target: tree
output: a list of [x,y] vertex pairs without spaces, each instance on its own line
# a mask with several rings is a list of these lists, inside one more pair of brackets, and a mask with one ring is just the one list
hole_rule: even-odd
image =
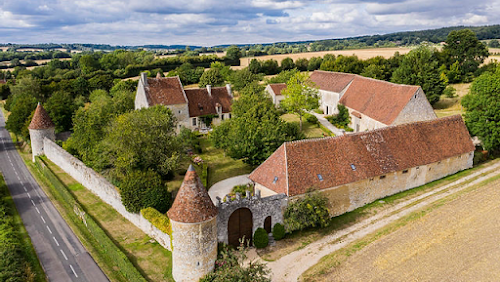
[[219,69],[217,68],[212,68],[204,72],[200,79],[199,83],[199,87],[202,88],[206,86],[207,85],[216,86],[220,86],[224,85],[224,79],[221,74]]
[[127,174],[121,182],[119,187],[120,189],[121,200],[127,211],[134,213],[139,213],[141,209],[151,207],[157,209],[160,213],[164,213],[171,207],[171,195],[168,191],[166,185],[163,184],[160,176],[153,171],[147,171],[133,170]]
[[275,83],[286,83],[294,76],[300,72],[296,69],[293,69],[289,70],[285,70],[281,72],[275,76],[269,79],[268,81],[270,84]]
[[299,71],[306,71],[308,70],[308,66],[309,62],[307,59],[303,58],[298,58],[295,63],[296,67]]
[[490,41],[488,45],[489,47],[494,48],[500,48],[500,44],[499,40],[494,39]]
[[293,69],[295,68],[295,64],[292,58],[288,57],[281,61],[281,69],[284,70],[288,70]]
[[309,75],[305,73],[296,73],[287,83],[287,88],[282,91],[282,93],[285,97],[282,101],[282,106],[289,112],[295,113],[299,115],[300,123],[300,130],[302,130],[302,118],[305,110],[311,110],[316,108],[319,106],[318,99],[318,91],[313,82],[309,79]]
[[381,80],[385,79],[384,71],[382,67],[379,65],[374,64],[370,64],[365,68],[361,74],[363,76]]
[[51,119],[55,125],[55,132],[62,132],[71,130],[72,126],[72,117],[76,109],[75,106],[74,101],[70,94],[62,91],[57,91],[48,99],[44,106]]
[[95,60],[93,55],[84,55],[82,56],[81,56],[78,63],[80,68],[84,74],[88,74],[94,71],[99,69],[99,62]]
[[241,90],[254,81],[257,81],[261,79],[261,76],[257,74],[252,73],[248,68],[243,68],[245,69],[235,71],[232,73],[229,79],[233,86],[233,90],[239,91]]
[[262,71],[267,75],[272,75],[277,74],[280,70],[279,66],[277,61],[273,59],[271,59],[264,61],[262,64]]
[[447,35],[446,43],[443,48],[443,52],[446,59],[447,66],[451,66],[453,63],[458,62],[460,71],[462,78],[468,74],[472,75],[483,61],[487,58],[489,53],[486,45],[478,40],[476,34],[472,31],[468,29],[463,29],[461,30],[452,31]]
[[235,159],[242,159],[244,162],[254,166],[258,165],[268,158],[283,142],[295,140],[304,138],[299,131],[290,130],[287,123],[282,120],[278,112],[271,99],[264,94],[264,87],[255,82],[253,82],[242,90],[239,99],[234,101],[232,108],[233,119],[224,121],[221,125],[215,127],[210,135],[210,139],[215,147],[223,149],[231,157]]
[[309,71],[313,71],[319,69],[322,63],[323,59],[319,57],[312,57],[309,61],[307,69]]
[[446,86],[445,82],[443,81],[435,55],[436,50],[425,46],[421,46],[409,52],[402,60],[401,65],[394,71],[391,81],[397,83],[402,84],[417,85],[421,86],[423,91],[424,91],[428,100],[431,104],[435,104],[439,99]]
[[284,213],[284,218],[285,228],[287,232],[292,232],[298,230],[302,230],[309,227],[324,227],[328,225],[330,217],[328,208],[327,207],[328,199],[323,195],[316,191],[310,191],[303,197],[289,203]]
[[106,137],[103,141],[105,147],[110,153],[111,165],[117,169],[117,173],[126,175],[130,170],[139,170],[146,171],[151,170],[161,175],[163,179],[167,179],[172,172],[178,167],[181,155],[181,144],[175,134],[176,124],[176,120],[171,110],[166,107],[160,105],[129,112],[116,117],[109,125],[106,129]]
[[30,121],[29,117],[31,116],[37,105],[37,102],[35,98],[28,94],[18,94],[13,98],[14,100],[10,108],[10,114],[8,119],[6,122],[6,128],[17,136],[22,135],[26,139],[30,138],[28,133],[27,135],[27,127]]
[[254,58],[250,62],[248,68],[249,71],[255,74],[262,72],[262,65],[260,61]]
[[226,51],[226,58],[230,60],[239,60],[240,57],[241,59],[241,51],[238,46],[234,45],[232,45],[228,47]]
[[465,109],[465,122],[471,134],[479,137],[483,144],[483,148],[494,153],[500,152],[500,71],[497,70],[495,73],[486,72],[474,80],[471,86],[470,91],[462,100],[462,104]]
[[42,102],[45,101],[45,97],[42,92],[40,81],[32,76],[33,75],[29,75],[17,80],[15,85],[11,85],[10,88],[12,95],[14,96],[22,94],[30,95],[30,96],[35,98],[38,102]]

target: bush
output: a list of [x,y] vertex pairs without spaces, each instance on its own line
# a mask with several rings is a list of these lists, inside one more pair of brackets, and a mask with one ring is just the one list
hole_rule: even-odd
[[283,239],[285,235],[285,229],[283,225],[279,223],[276,223],[273,228],[272,230],[273,238],[277,241]]
[[243,196],[241,197],[246,197],[246,191],[249,191],[251,194],[252,195],[254,190],[254,186],[251,184],[241,184],[243,185],[238,185],[234,186],[230,194],[228,195],[233,196],[237,195],[235,194],[237,193],[239,193]]
[[318,123],[318,120],[316,116],[312,114],[306,113],[304,115],[305,120],[309,123],[315,125],[319,124]]
[[298,230],[302,230],[308,227],[318,227],[316,226],[326,227],[329,223],[330,216],[327,206],[328,198],[317,192],[309,192],[304,197],[290,203],[287,207],[284,214],[285,222],[285,230],[288,232],[292,232]]
[[148,220],[150,222],[156,227],[163,232],[170,235],[171,233],[171,227],[169,218],[164,214],[161,213],[155,209],[150,207],[143,209],[140,211],[144,218]]
[[255,247],[258,248],[264,248],[268,245],[269,241],[268,235],[264,228],[258,228],[255,232],[253,238],[253,242]]
[[323,110],[319,109],[315,109],[314,112],[318,114],[324,114]]
[[444,90],[443,93],[447,98],[451,98],[455,97],[456,91],[456,89],[455,88],[451,86],[447,86]]
[[171,206],[171,195],[164,184],[162,184],[161,177],[156,173],[152,171],[145,172],[136,170],[129,173],[127,173],[120,185],[120,191],[122,202],[127,210],[128,212],[138,213],[142,208],[152,207],[164,214]]
[[338,103],[338,107],[339,113],[335,115],[325,117],[329,122],[338,128],[347,128],[350,122],[350,118],[348,110],[344,105]]

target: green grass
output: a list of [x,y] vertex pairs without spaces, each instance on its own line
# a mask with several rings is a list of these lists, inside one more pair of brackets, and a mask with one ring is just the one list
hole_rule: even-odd
[[[306,138],[319,138],[327,136],[333,136],[333,133],[324,127],[319,124],[318,125],[312,124],[308,122],[303,118],[302,123],[302,132],[305,134]],[[300,117],[296,114],[295,114],[288,113],[281,116],[282,120],[286,121],[287,122],[300,122]]]
[[25,261],[29,267],[29,271],[33,276],[33,280],[38,282],[47,281],[46,276],[42,267],[39,261],[36,253],[28,233],[16,208],[7,186],[4,181],[3,177],[0,172],[0,188],[1,192],[0,195],[5,195],[3,201],[7,204],[9,212],[13,219],[13,226],[15,231],[19,236],[20,241],[21,245],[20,247]]
[[305,280],[314,280],[314,278],[322,279],[317,276],[326,274],[333,268],[341,264],[349,257],[378,239],[395,231],[411,222],[421,218],[430,212],[459,197],[460,196],[499,179],[500,179],[500,175],[498,175],[487,179],[473,186],[448,196],[433,203],[422,209],[409,214],[371,234],[350,244],[344,248],[325,256],[316,264],[303,273],[302,278]]

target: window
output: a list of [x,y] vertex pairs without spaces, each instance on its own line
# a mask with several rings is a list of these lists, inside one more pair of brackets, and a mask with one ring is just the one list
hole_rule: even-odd
[[179,110],[178,113],[181,114],[181,110]]
[[356,168],[354,164],[352,164],[350,165],[352,170],[355,171],[356,171]]
[[221,120],[224,120],[224,114],[221,114]]
[[321,181],[323,181],[323,178],[321,174],[317,174],[318,179]]
[[278,182],[278,177],[276,176],[275,175],[273,182],[273,184],[276,184],[277,180]]
[[402,172],[403,174],[408,173],[408,170],[403,170]]
[[229,120],[231,117],[231,113],[229,113],[228,116]]
[[195,126],[197,125],[197,121],[195,120],[198,118],[193,118],[192,121],[192,125]]
[[382,179],[386,178],[386,175],[382,175],[381,177],[380,175],[380,179]]
[[416,167],[417,171],[419,168],[420,167]]

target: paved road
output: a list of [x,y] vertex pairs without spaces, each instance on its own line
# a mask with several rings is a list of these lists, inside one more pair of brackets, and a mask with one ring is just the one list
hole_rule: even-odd
[[215,205],[217,201],[215,197],[220,197],[222,200],[227,194],[231,193],[232,190],[234,186],[239,185],[251,183],[252,181],[248,178],[249,174],[244,174],[246,175],[242,175],[229,178],[218,182],[211,186],[208,192],[210,197]]
[[36,252],[44,269],[49,281],[83,281],[94,282],[109,281],[104,274],[63,219],[29,172],[13,144],[9,134],[5,128],[5,121],[0,110],[0,170],[4,176],[7,185],[13,198],[15,204],[33,244]]

